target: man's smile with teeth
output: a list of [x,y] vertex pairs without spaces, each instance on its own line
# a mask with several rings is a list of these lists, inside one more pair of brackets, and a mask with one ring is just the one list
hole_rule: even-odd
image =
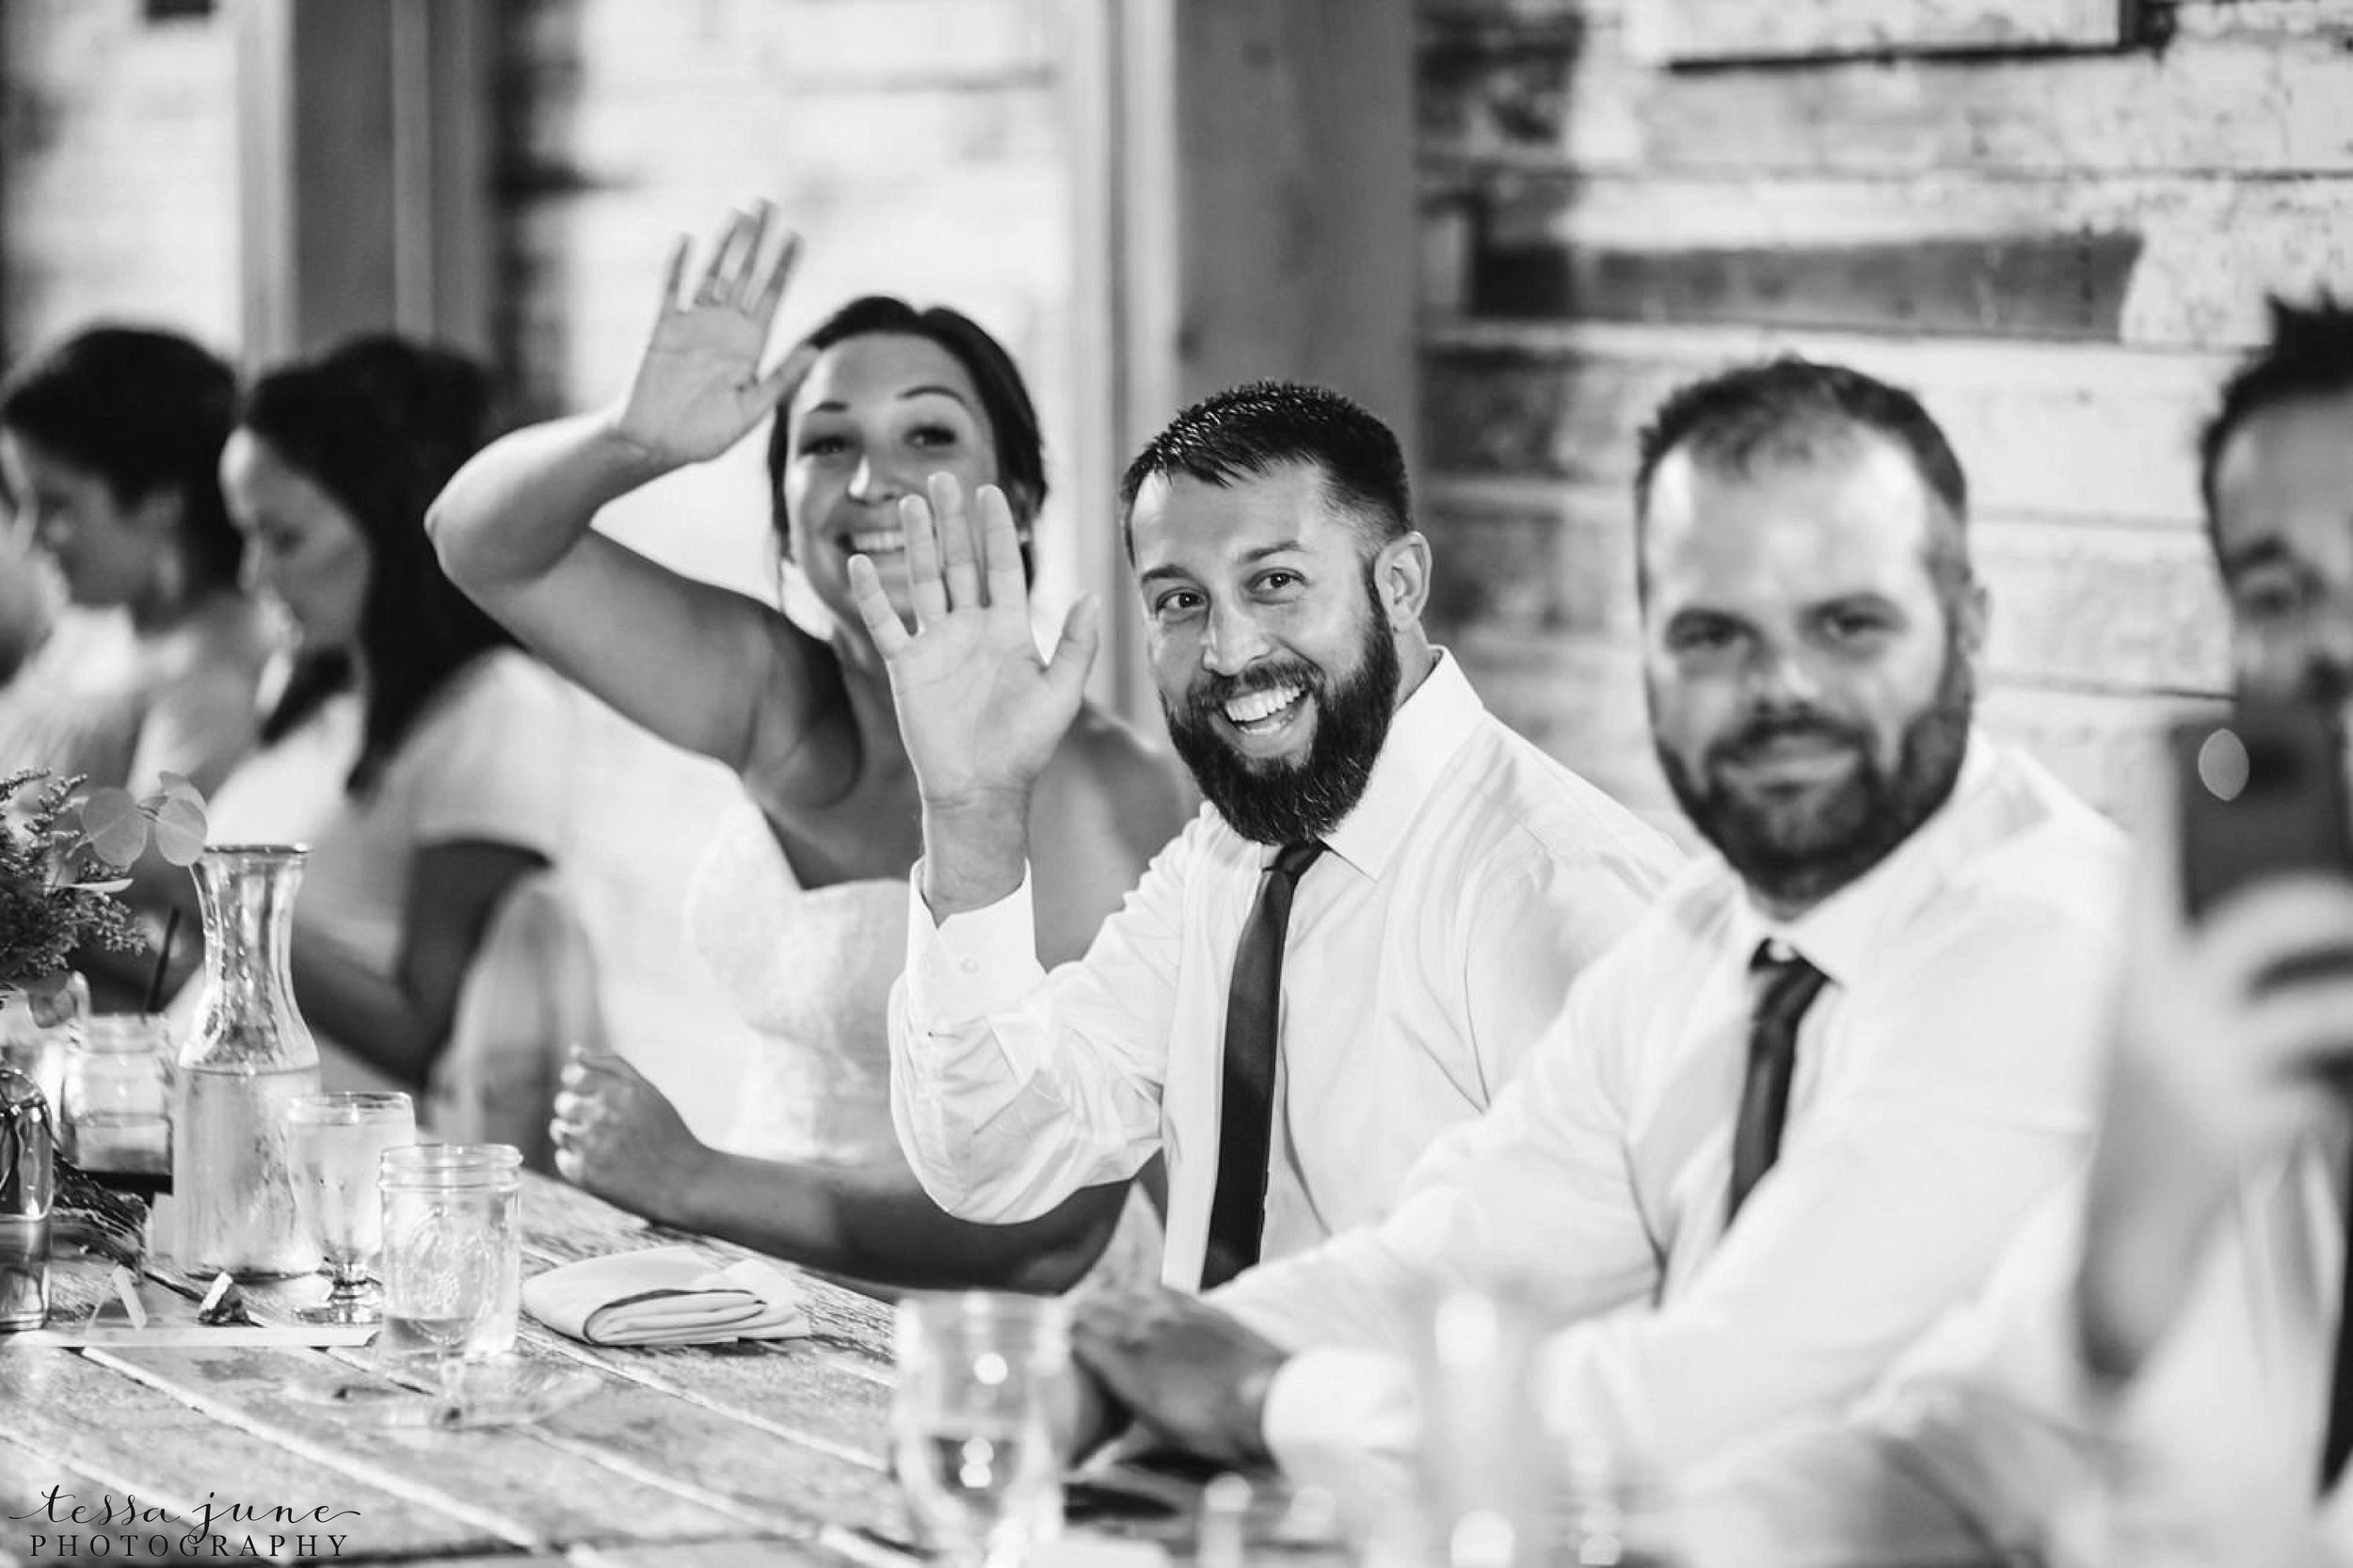
[[902,552],[904,548],[904,535],[898,529],[856,530],[846,536],[851,552],[869,554]]
[[1293,684],[1255,691],[1228,700],[1224,706],[1224,712],[1228,720],[1239,728],[1273,728],[1273,722],[1287,715],[1305,695],[1305,687]]

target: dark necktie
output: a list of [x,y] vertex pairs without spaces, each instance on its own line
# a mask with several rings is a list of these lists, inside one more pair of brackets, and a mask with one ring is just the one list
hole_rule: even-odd
[[2334,1488],[2346,1466],[2348,1456],[2353,1456],[2353,1191],[2347,1191],[2343,1220],[2346,1246],[2343,1287],[2340,1292],[2340,1317],[2331,1378],[2329,1413],[2320,1477],[2320,1491],[2324,1496]]
[[1292,896],[1299,878],[1325,848],[1321,841],[1283,846],[1262,877],[1257,897],[1242,929],[1232,971],[1225,1027],[1223,1081],[1216,1179],[1201,1285],[1206,1291],[1256,1264],[1259,1256],[1268,1179],[1284,952]]
[[1758,991],[1751,1030],[1746,1077],[1735,1131],[1732,1172],[1726,1223],[1730,1224],[1752,1190],[1778,1157],[1795,1063],[1797,1036],[1801,1018],[1827,982],[1827,977],[1807,961],[1772,942],[1766,942],[1752,962]]

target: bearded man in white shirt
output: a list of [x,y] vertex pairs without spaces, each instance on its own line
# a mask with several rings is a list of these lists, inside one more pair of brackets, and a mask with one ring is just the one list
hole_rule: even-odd
[[2111,953],[2121,836],[2028,760],[1971,727],[1986,608],[1966,553],[1964,479],[1941,432],[1910,395],[1846,369],[1786,360],[1729,372],[1671,397],[1645,436],[1636,489],[1645,671],[1657,752],[1680,802],[1721,858],[1692,866],[1635,933],[1573,985],[1561,1019],[1488,1116],[1433,1146],[1385,1223],[1251,1272],[1204,1302],[1139,1296],[1097,1302],[1079,1325],[1081,1359],[1161,1439],[1218,1461],[1320,1475],[1412,1452],[1418,1422],[1408,1362],[1433,1286],[1508,1283],[1551,1329],[1531,1382],[1539,1416],[1556,1441],[1631,1469],[1679,1465],[1855,1395],[1938,1315],[1976,1286],[2017,1224],[2081,1159],[2095,1097],[2088,1036]]
[[1159,696],[1178,749],[1209,801],[1078,960],[1046,975],[1036,961],[1026,872],[1028,792],[1075,709],[1096,639],[1092,603],[1080,601],[1049,661],[1039,659],[1003,498],[984,488],[973,509],[947,484],[904,507],[917,626],[900,624],[869,565],[852,563],[861,610],[886,659],[923,804],[924,856],[914,872],[908,961],[890,1013],[893,1112],[902,1143],[928,1193],[959,1218],[1013,1224],[1043,1214],[1080,1187],[1126,1179],[1162,1149],[1168,1157],[1166,1284],[1192,1290],[1385,1214],[1407,1170],[1434,1137],[1483,1111],[1557,1008],[1566,986],[1632,926],[1679,861],[1667,840],[1488,715],[1457,665],[1421,630],[1431,552],[1411,523],[1404,460],[1391,433],[1365,410],[1323,389],[1262,382],[1213,396],[1180,414],[1138,457],[1122,482],[1124,521]]
[[[2063,1192],[2005,1259],[1984,1299],[1921,1345],[1872,1397],[1843,1418],[1785,1435],[1720,1466],[1696,1487],[1692,1523],[1725,1564],[1867,1564],[1972,1554],[2079,1568],[2353,1563],[2353,1325],[2345,1322],[2347,1151],[2353,1147],[2353,888],[2339,866],[2257,879],[2194,921],[2184,916],[2169,780],[2153,778],[2097,1152],[2087,1186]],[[2353,693],[2353,312],[2325,302],[2313,310],[2274,304],[2274,340],[2232,378],[2202,442],[2202,488],[2217,560],[2230,604],[2238,682],[2246,694],[2332,706]]]

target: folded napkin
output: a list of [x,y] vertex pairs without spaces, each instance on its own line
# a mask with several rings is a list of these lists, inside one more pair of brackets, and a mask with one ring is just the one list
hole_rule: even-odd
[[535,1319],[566,1336],[604,1346],[688,1345],[802,1336],[811,1332],[793,1278],[774,1265],[751,1258],[722,1268],[691,1246],[668,1246],[586,1259],[543,1272],[522,1284],[520,1304]]

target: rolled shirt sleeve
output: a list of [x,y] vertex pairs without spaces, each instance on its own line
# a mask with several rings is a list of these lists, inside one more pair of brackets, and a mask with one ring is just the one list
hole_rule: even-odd
[[1203,824],[1199,820],[1161,852],[1081,958],[1046,973],[1037,962],[1030,878],[995,904],[936,921],[921,896],[921,865],[912,872],[907,965],[892,994],[889,1016],[892,1118],[903,1148],[925,1191],[950,1213],[976,1222],[1011,1224],[1037,1218],[1081,1188],[1130,1177],[1160,1147],[1160,1097],[1174,1011],[1187,881]]

